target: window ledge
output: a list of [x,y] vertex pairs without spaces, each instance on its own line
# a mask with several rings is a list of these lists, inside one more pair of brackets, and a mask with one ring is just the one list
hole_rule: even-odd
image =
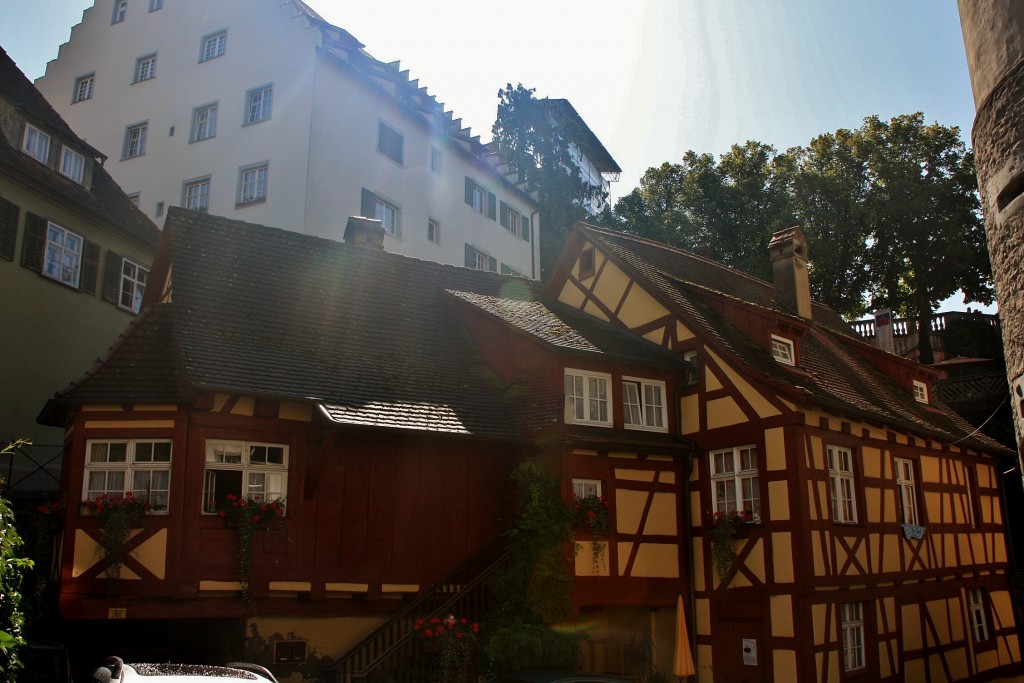
[[255,205],[264,204],[268,201],[265,197],[257,199],[244,202],[236,202],[235,209],[243,208]]

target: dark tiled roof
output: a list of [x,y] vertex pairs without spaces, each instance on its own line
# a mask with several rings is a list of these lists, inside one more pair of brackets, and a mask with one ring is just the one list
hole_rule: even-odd
[[813,403],[887,424],[897,429],[915,430],[945,441],[965,441],[972,446],[1005,451],[1004,447],[980,433],[945,406],[935,403],[927,407],[917,402],[910,393],[866,360],[856,347],[865,343],[840,316],[826,306],[815,303],[812,310],[813,320],[800,341],[801,367],[795,372],[776,362],[766,348],[757,343],[703,302],[709,296],[727,297],[744,304],[791,315],[774,300],[774,288],[771,284],[691,253],[638,237],[581,224],[578,228],[590,239],[643,277],[735,361],[765,379]]

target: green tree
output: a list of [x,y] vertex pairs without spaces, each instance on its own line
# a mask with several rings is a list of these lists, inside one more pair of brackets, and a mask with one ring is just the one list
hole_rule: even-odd
[[[22,632],[24,624],[24,615],[20,609],[22,579],[31,568],[32,562],[20,555],[22,541],[17,531],[13,512],[4,498],[0,496],[0,681],[15,683],[18,679],[18,672],[22,667],[17,651],[24,643]],[[24,442],[19,441],[4,447],[0,453],[6,453]]]
[[553,115],[548,107],[534,96],[535,89],[508,84],[498,92],[499,101],[496,119],[492,129],[493,143],[528,190],[537,193],[541,222],[540,255],[542,276],[546,276],[558,256],[573,225],[589,216],[583,207],[586,202],[603,197],[603,192],[582,179],[573,148],[575,141],[582,139],[581,133],[574,128],[574,122]]

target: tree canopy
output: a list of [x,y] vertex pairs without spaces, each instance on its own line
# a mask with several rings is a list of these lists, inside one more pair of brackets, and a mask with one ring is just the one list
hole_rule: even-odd
[[[993,293],[972,154],[959,138],[959,128],[925,123],[923,113],[897,116],[889,121],[869,116],[860,128],[819,135],[807,145],[778,153],[773,147],[754,141],[735,146],[716,160],[712,155],[687,152],[680,163],[665,163],[644,173],[640,186],[616,203],[610,226],[688,249],[767,280],[771,279],[767,245],[773,231],[800,224],[808,238],[812,295],[846,317],[858,317],[868,309],[892,308],[897,314],[917,318],[920,329],[929,329],[934,308],[960,288],[971,301],[991,304]],[[921,335],[921,362],[933,360],[927,335]]]

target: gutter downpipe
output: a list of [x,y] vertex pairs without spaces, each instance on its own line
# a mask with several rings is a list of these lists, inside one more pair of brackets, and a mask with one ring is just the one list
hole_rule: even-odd
[[537,271],[537,257],[539,253],[540,245],[540,231],[535,217],[539,214],[539,211],[533,211],[530,218],[532,231],[533,231],[531,247],[531,269],[533,278],[539,281],[540,277]]
[[683,505],[687,544],[687,556],[691,559],[688,563],[689,569],[689,599],[687,607],[688,633],[691,653],[694,660],[694,668],[697,669],[698,651],[696,647],[695,596],[694,574],[692,560],[692,525],[690,518],[690,480],[693,470],[695,459],[699,454],[699,447],[696,441],[688,437],[682,435],[682,416],[681,401],[683,390],[682,386],[677,386],[675,392],[675,411],[677,435],[679,439],[690,446],[689,457],[683,484],[684,499]]

